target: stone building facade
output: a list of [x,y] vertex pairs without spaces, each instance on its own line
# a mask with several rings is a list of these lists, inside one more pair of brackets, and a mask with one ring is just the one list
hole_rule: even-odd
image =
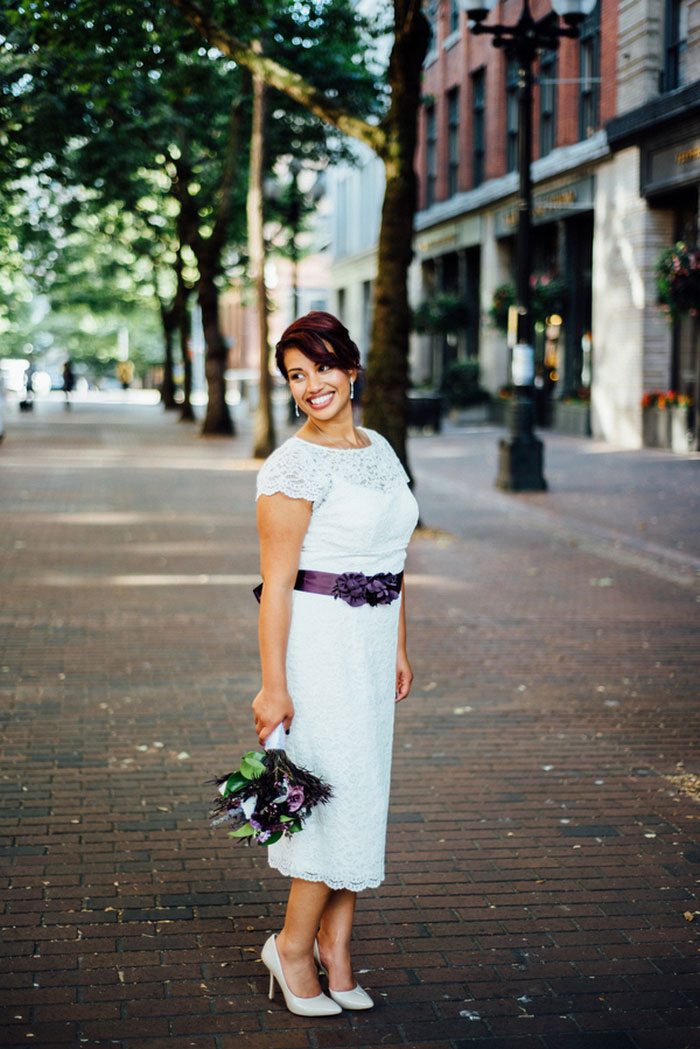
[[655,265],[661,252],[679,240],[696,245],[698,238],[700,171],[700,0],[668,0],[667,4],[643,0],[620,2],[617,116],[606,127],[610,153],[599,173],[599,205],[596,215],[597,235],[594,268],[599,285],[594,298],[594,327],[599,334],[596,348],[599,379],[594,391],[593,409],[596,429],[627,444],[638,445],[642,428],[641,397],[646,391],[671,389],[698,401],[698,329],[693,317],[684,317],[671,326],[656,305]]
[[363,363],[367,359],[372,319],[372,307],[377,264],[377,248],[385,183],[383,164],[369,148],[356,144],[357,164],[352,167],[343,165],[329,169],[327,173],[328,194],[331,201],[331,308],[347,327],[358,345]]
[[[533,276],[537,283],[562,289],[551,316],[538,323],[535,338],[538,373],[553,407],[564,399],[590,397],[592,432],[626,448],[642,444],[642,396],[658,387],[692,394],[697,358],[696,334],[690,321],[672,328],[656,303],[655,263],[661,252],[680,237],[696,242],[700,175],[700,0],[600,0],[583,24],[579,41],[562,40],[558,52],[542,53],[536,64],[533,115]],[[494,293],[514,277],[517,174],[517,72],[489,37],[472,35],[456,0],[436,0],[428,6],[434,42],[426,63],[417,165],[421,180],[421,207],[416,219],[416,254],[421,298],[447,292],[460,297],[468,305],[470,323],[454,336],[423,339],[414,364],[415,377],[441,384],[448,361],[478,356],[483,384],[493,393],[510,382],[510,354],[504,334],[492,321]],[[522,0],[502,0],[489,19],[511,25],[518,21]],[[552,10],[547,0],[532,0],[531,9],[536,20]]]
[[[655,265],[661,251],[680,237],[696,243],[700,176],[700,0],[601,0],[583,24],[580,40],[562,40],[558,51],[541,54],[535,66],[533,121],[533,274],[539,283],[561,288],[560,300],[535,333],[538,373],[553,406],[590,390],[590,419],[594,435],[626,447],[639,447],[643,439],[642,396],[658,387],[690,394],[697,383],[697,332],[690,319],[671,326],[656,303]],[[504,333],[493,321],[494,292],[514,279],[517,169],[517,72],[489,37],[472,35],[458,0],[427,0],[433,36],[426,62],[416,164],[421,187],[410,292],[414,307],[443,293],[458,298],[466,307],[467,321],[452,334],[413,337],[412,381],[440,387],[451,360],[479,359],[482,383],[493,394],[510,383],[510,354]],[[367,349],[382,181],[380,163],[368,155],[357,170],[333,174],[332,304]],[[522,0],[502,0],[488,20],[514,25],[522,11]],[[551,12],[550,0],[530,0],[535,19]]]

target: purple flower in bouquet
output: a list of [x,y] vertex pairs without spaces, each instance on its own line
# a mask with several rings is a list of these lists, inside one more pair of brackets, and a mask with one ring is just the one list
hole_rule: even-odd
[[313,773],[292,763],[283,749],[271,749],[264,752],[252,751],[245,755],[236,771],[214,781],[219,789],[211,817],[213,826],[229,817],[233,829],[229,833],[235,838],[247,841],[254,840],[261,844],[272,844],[282,837],[302,830],[304,822],[316,805],[327,802],[332,795],[332,788]]
[[299,786],[295,786],[290,788],[286,801],[289,812],[297,812],[302,806],[304,804],[305,796],[303,787]]

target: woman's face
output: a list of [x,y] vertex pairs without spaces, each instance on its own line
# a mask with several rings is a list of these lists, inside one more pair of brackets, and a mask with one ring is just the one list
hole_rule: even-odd
[[354,372],[348,373],[340,368],[325,363],[317,364],[297,349],[289,349],[284,356],[284,362],[287,372],[290,389],[295,400],[301,409],[312,419],[327,421],[334,418],[348,405],[350,398],[350,382],[355,376]]

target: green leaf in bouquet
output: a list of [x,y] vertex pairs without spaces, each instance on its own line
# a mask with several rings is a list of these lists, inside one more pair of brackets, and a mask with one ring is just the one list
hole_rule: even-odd
[[270,837],[267,841],[262,843],[269,846],[275,843],[281,839],[284,833],[280,831],[275,831]]
[[254,835],[254,830],[248,822],[236,830],[229,832],[229,836],[240,838],[250,837]]
[[260,755],[256,752],[250,752],[243,757],[239,771],[246,779],[250,780],[258,778],[265,769]]
[[250,780],[237,771],[231,774],[227,779],[224,794],[224,796],[236,794],[236,793],[249,784]]

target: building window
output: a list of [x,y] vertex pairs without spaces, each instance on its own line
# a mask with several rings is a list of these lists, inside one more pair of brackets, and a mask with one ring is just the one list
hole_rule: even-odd
[[458,0],[450,0],[449,17],[449,33],[451,34],[457,32],[459,28],[459,12],[460,8]]
[[666,0],[665,17],[665,47],[663,84],[664,90],[671,91],[685,84],[685,63],[688,29],[688,7],[687,0]]
[[429,207],[435,202],[436,196],[437,164],[437,135],[435,105],[431,104],[426,109],[426,206]]
[[581,26],[579,46],[579,138],[584,139],[592,136],[599,127],[600,71],[600,3],[598,3],[591,14],[587,16]]
[[471,77],[472,89],[473,159],[473,185],[478,187],[485,179],[485,129],[486,87],[485,68],[483,67],[473,73]]
[[459,116],[459,90],[456,86],[447,93],[447,117],[448,125],[447,130],[448,152],[448,196],[452,197],[458,191],[459,185],[459,133],[460,129]]
[[540,60],[539,83],[539,155],[544,156],[551,152],[556,146],[556,99],[557,57],[555,51],[544,51]]
[[516,59],[509,58],[506,65],[506,170],[510,172],[518,169],[518,150],[519,100],[520,78],[519,65]]

